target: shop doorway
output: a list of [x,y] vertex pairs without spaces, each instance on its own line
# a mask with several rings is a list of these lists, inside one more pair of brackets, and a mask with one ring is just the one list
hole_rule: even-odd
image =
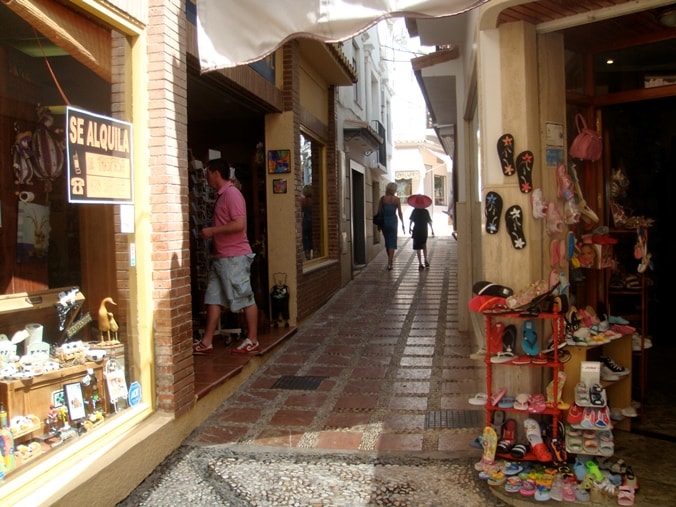
[[[206,286],[209,263],[208,245],[199,238],[199,230],[209,222],[213,206],[213,190],[206,185],[204,167],[210,158],[219,157],[225,158],[235,170],[236,179],[247,205],[247,235],[256,256],[251,272],[251,280],[259,310],[259,331],[263,331],[269,323],[269,293],[267,247],[267,222],[264,144],[264,121],[266,112],[237,98],[232,83],[203,76],[191,71],[188,75],[188,147],[191,158],[188,169],[189,177],[191,272],[194,333],[197,339],[205,324],[204,293]],[[242,323],[234,316],[226,313],[222,318],[222,327],[226,329],[239,329]]]
[[[632,431],[657,438],[676,441],[676,380],[671,373],[670,361],[676,351],[676,344],[663,332],[667,328],[669,281],[673,279],[676,270],[671,261],[676,254],[676,238],[668,230],[674,214],[670,207],[676,197],[676,124],[672,121],[676,114],[676,96],[608,106],[602,110],[605,137],[609,147],[609,157],[606,189],[610,193],[614,173],[622,172],[621,202],[631,215],[654,219],[654,224],[647,229],[649,251],[652,257],[652,266],[645,271],[645,302],[648,318],[646,336],[650,337],[653,347],[645,351],[647,363],[644,416],[632,423]],[[631,253],[628,262],[634,270],[639,262]],[[639,373],[640,369],[635,356],[634,372]]]

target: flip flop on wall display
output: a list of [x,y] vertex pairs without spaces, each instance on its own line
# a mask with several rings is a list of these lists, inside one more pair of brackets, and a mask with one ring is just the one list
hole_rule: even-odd
[[522,193],[529,193],[533,191],[532,174],[534,159],[532,151],[523,151],[517,156],[516,163],[516,167],[519,183],[519,188]]
[[499,231],[500,219],[503,204],[501,196],[497,193],[493,191],[489,191],[486,195],[485,200],[485,208],[486,222],[485,229],[488,234],[495,234]]
[[497,149],[503,173],[506,176],[513,175],[515,171],[514,164],[514,140],[512,134],[506,133],[499,138],[497,145]]
[[523,230],[523,215],[521,207],[518,205],[513,205],[507,209],[505,216],[506,223],[508,232],[512,241],[513,247],[516,249],[522,249],[526,247],[526,242]]

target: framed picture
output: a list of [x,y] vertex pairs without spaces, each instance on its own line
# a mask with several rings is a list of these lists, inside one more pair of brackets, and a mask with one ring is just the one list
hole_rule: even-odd
[[110,402],[115,403],[119,400],[128,398],[128,394],[124,370],[121,368],[115,370],[106,372],[106,379],[109,397]]
[[287,180],[285,179],[274,179],[273,182],[273,193],[278,194],[288,193],[287,192]]
[[64,385],[65,396],[66,404],[70,420],[73,421],[85,418],[86,414],[81,384],[78,382]]
[[285,173],[291,173],[290,156],[290,150],[268,150],[268,174]]
[[51,404],[56,408],[63,406],[65,403],[65,394],[63,389],[58,389],[60,390],[53,391],[51,394],[52,403]]

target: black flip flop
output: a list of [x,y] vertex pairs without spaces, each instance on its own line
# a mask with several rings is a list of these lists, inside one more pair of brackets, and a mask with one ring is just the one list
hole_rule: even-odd
[[493,283],[488,281],[477,281],[473,286],[473,292],[478,295],[484,295],[500,297],[506,298],[512,295],[513,291],[511,288],[498,284]]
[[497,445],[496,450],[499,454],[509,454],[513,447],[513,445],[512,441],[508,440],[500,440]]
[[503,347],[503,352],[510,352],[514,353],[516,349],[516,340],[517,330],[515,325],[510,324],[505,327],[502,337]]
[[507,224],[507,228],[514,247],[516,249],[522,249],[526,247],[526,242],[523,230],[523,215],[521,207],[518,205],[514,205],[507,209],[505,215],[505,219]]
[[533,153],[530,151],[523,151],[517,156],[516,163],[516,167],[519,183],[519,188],[522,193],[528,194],[533,191],[532,174],[534,159]]
[[485,202],[485,210],[486,220],[485,229],[488,234],[496,234],[499,230],[501,213],[503,204],[501,196],[496,192],[490,191],[486,193]]
[[512,135],[508,133],[504,133],[499,139],[497,143],[497,150],[504,176],[508,176],[513,175],[515,171],[514,164],[514,140]]
[[528,449],[526,445],[522,443],[518,443],[511,448],[510,453],[512,457],[519,459],[523,458],[527,453]]

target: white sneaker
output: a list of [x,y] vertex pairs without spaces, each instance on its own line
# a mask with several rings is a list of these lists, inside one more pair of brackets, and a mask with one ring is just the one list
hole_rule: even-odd
[[604,364],[602,364],[601,367],[601,380],[606,381],[617,381],[621,378],[611,370]]
[[630,374],[631,370],[627,368],[623,367],[619,365],[611,358],[607,356],[601,356],[600,359],[603,364],[612,372],[618,376],[625,376]]

